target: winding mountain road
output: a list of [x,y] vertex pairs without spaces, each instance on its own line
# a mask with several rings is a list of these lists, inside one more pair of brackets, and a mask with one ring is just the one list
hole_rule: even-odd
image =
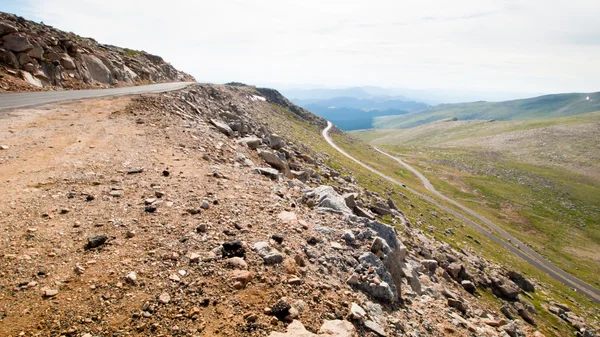
[[32,92],[20,93],[14,93],[0,94],[0,110],[4,110],[44,104],[62,101],[111,96],[128,95],[148,93],[153,93],[169,91],[181,89],[196,82],[174,82],[172,83],[164,83],[140,86],[116,88],[87,90],[57,91]]
[[[456,211],[442,204],[428,196],[416,191],[410,187],[406,187],[410,192],[419,196],[428,202],[464,221],[495,242],[503,246],[532,265],[546,273],[551,277],[560,282],[569,286],[586,295],[600,305],[600,290],[577,278],[557,267],[540,255],[498,226],[469,208],[445,196],[436,190],[429,180],[417,170],[396,157],[392,156],[377,148],[374,148],[379,152],[398,162],[418,177],[423,182],[424,186],[436,196],[464,211],[476,218],[490,228],[488,229],[467,218]],[[366,169],[397,185],[403,184],[394,179],[365,164],[353,157],[334,143],[329,134],[330,129],[334,126],[329,120],[327,126],[322,132],[322,135],[325,139],[334,149]],[[497,232],[504,240],[490,230]]]

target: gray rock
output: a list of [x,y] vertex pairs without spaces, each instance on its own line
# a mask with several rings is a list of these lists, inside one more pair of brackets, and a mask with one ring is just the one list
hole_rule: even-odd
[[520,292],[520,288],[513,286],[509,284],[503,284],[498,286],[498,289],[502,297],[508,299],[512,300],[516,300],[517,299]]
[[464,302],[458,299],[448,298],[447,300],[449,306],[456,309],[462,313],[466,313],[467,309],[467,307],[464,303]]
[[367,314],[365,310],[356,303],[353,302],[351,305],[350,311],[350,315],[352,318],[353,319],[358,320],[363,319],[365,318]]
[[266,265],[277,264],[283,262],[283,255],[277,250],[269,246],[268,242],[258,242],[254,244],[253,249],[264,261]]
[[277,150],[283,147],[283,143],[281,137],[276,134],[271,134],[268,139],[269,145],[271,148]]
[[248,137],[240,139],[237,142],[240,144],[245,144],[251,149],[257,149],[261,144],[262,146],[262,141],[260,138],[252,137]]
[[515,271],[509,271],[508,273],[508,277],[518,286],[525,291],[529,292],[533,292],[535,291],[535,287],[532,282],[527,279],[524,277],[519,273]]
[[367,329],[372,331],[378,335],[378,336],[385,337],[387,336],[387,334],[384,328],[375,322],[370,320],[368,320],[364,322],[364,325]]
[[275,154],[269,151],[265,150],[259,150],[258,154],[264,161],[273,167],[281,171],[285,171],[289,168],[288,167],[287,163]]
[[420,261],[426,271],[430,276],[435,275],[435,272],[438,266],[438,262],[436,260],[430,259],[425,259]]
[[348,230],[347,232],[346,230],[342,236],[342,240],[343,239],[348,243],[354,243],[355,241],[355,235],[352,233],[353,232]]
[[386,302],[393,302],[397,301],[399,295],[399,291],[394,280],[382,262],[377,256],[370,252],[362,254],[359,258],[359,262],[374,269],[378,276],[383,282],[378,284],[367,282],[363,282],[357,285],[358,288],[371,295],[375,299]]
[[340,213],[350,215],[352,214],[352,210],[347,207],[344,199],[330,186],[322,185],[315,189],[314,192],[318,199],[317,204],[320,210],[337,213]]
[[271,168],[264,168],[259,167],[255,168],[255,171],[260,174],[268,177],[272,179],[277,179],[279,176],[279,171],[275,169]]
[[225,123],[221,121],[214,119],[210,119],[210,123],[214,126],[222,133],[228,136],[229,137],[233,136],[234,133],[232,129]]
[[476,291],[476,287],[471,281],[467,280],[463,280],[462,282],[461,280],[461,284],[466,291],[470,293],[474,293]]
[[25,52],[29,51],[33,49],[33,45],[29,41],[28,37],[17,35],[11,34],[3,37],[3,47],[11,51],[20,53],[21,52]]
[[406,279],[413,292],[414,292],[418,295],[422,295],[422,287],[417,269],[419,268],[420,264],[417,262],[412,260],[405,263],[400,263],[401,269],[403,275]]
[[359,195],[356,193],[347,193],[342,196],[344,199],[347,206],[351,209],[353,209],[357,207],[356,201],[356,197]]
[[83,64],[86,68],[91,79],[92,80],[107,84],[113,84],[113,79],[112,74],[110,70],[97,56],[89,54],[83,54],[80,56]]

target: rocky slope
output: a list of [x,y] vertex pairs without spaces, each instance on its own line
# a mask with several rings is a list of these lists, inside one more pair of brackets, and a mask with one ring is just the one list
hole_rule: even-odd
[[129,86],[141,83],[150,83],[180,81],[195,81],[193,77],[176,69],[160,57],[143,52],[98,43],[94,39],[81,37],[72,33],[67,33],[46,25],[36,23],[14,15],[0,12],[0,91],[42,90],[64,88],[75,89],[114,86]]
[[[568,323],[579,336],[594,336],[593,321],[572,313],[573,303],[532,303],[532,294],[544,292],[542,283],[522,277],[518,271],[491,263],[467,249],[457,249],[437,239],[435,230],[424,223],[412,224],[401,210],[412,206],[404,196],[378,194],[360,185],[348,171],[328,167],[326,156],[297,141],[290,132],[297,125],[324,126],[323,120],[292,104],[274,90],[242,86],[195,85],[180,91],[132,98],[105,99],[61,104],[39,110],[27,110],[5,120],[0,129],[1,230],[0,245],[0,335],[94,336],[99,335],[226,336],[542,336],[553,331],[550,326],[539,326],[540,309],[553,313],[557,325]],[[491,291],[501,305],[500,311],[481,295]]]

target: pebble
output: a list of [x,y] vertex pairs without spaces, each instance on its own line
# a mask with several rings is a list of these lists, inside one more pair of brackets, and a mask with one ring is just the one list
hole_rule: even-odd
[[244,259],[240,257],[233,257],[226,260],[227,265],[234,268],[242,269],[246,269],[249,267],[248,266]]
[[137,276],[135,272],[132,272],[126,275],[126,280],[130,283],[135,284],[137,279]]
[[171,299],[170,295],[167,293],[165,292],[160,295],[158,300],[159,300],[160,303],[165,304],[169,303]]
[[0,145],[0,149],[3,150],[8,150],[9,148],[9,146],[5,145]]
[[58,294],[58,290],[55,290],[49,289],[44,291],[44,296],[47,297],[53,297],[57,295]]

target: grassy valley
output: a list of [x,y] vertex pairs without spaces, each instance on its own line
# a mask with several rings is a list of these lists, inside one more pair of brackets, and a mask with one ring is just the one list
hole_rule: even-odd
[[355,132],[354,135],[401,157],[426,175],[440,192],[457,200],[504,227],[514,235],[567,271],[598,287],[597,270],[600,266],[600,172],[597,168],[600,167],[600,111],[568,117],[518,121],[491,122],[485,121],[460,121],[436,122],[409,129],[395,130],[371,130]]

